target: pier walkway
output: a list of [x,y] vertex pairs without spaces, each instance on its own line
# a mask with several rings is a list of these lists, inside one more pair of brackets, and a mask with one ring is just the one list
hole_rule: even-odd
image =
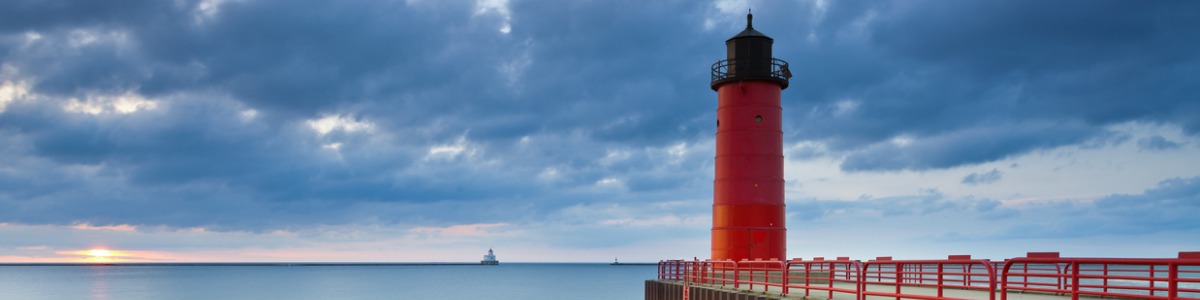
[[[995,262],[984,259],[973,259],[967,255],[955,255],[939,260],[893,260],[887,256],[864,262],[843,257],[830,260],[818,257],[811,260],[794,259],[785,261],[769,260],[718,261],[680,260],[661,261],[658,266],[658,279],[647,282],[646,300],[682,300],[693,291],[703,294],[717,293],[721,296],[693,297],[689,299],[828,299],[851,300],[892,299],[932,299],[1031,300],[1098,298],[1184,300],[1200,300],[1200,252],[1181,252],[1177,258],[1065,258],[1054,252],[1044,252]],[[739,295],[749,298],[729,298],[724,294]],[[684,286],[693,287],[684,294]]]

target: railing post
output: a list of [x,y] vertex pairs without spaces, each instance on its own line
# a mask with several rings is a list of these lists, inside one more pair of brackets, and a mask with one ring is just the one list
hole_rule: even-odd
[[[1067,270],[1063,270],[1063,264],[1057,263],[1055,263],[1056,270],[1058,275],[1058,288],[1061,290],[1066,288],[1065,284],[1066,284],[1064,276]],[[1067,263],[1066,268],[1070,269],[1072,265]]]
[[1079,300],[1079,266],[1080,266],[1078,261],[1073,261],[1070,263],[1071,273],[1071,286],[1072,300]]
[[784,260],[783,265],[784,278],[781,282],[783,287],[782,286],[783,295],[789,295],[790,285],[791,261],[792,260]]
[[677,275],[681,281],[686,279],[688,264],[687,266],[686,260],[681,260],[678,262],[677,269],[678,272]]
[[682,300],[690,300],[690,289],[691,283],[694,279],[696,271],[696,267],[699,263],[698,258],[694,258],[688,269],[689,278],[685,279],[682,286],[682,294],[681,296]]
[[1149,268],[1149,272],[1148,277],[1150,277],[1151,278],[1149,284],[1149,292],[1151,296],[1154,296],[1155,288],[1156,290],[1155,284],[1156,280],[1152,279],[1156,277],[1155,265],[1150,263]]
[[[846,274],[845,277],[846,280],[850,280],[850,265],[849,263],[845,263],[844,265],[845,273]],[[845,261],[850,261],[850,259],[849,257],[845,257]]]
[[733,261],[734,277],[734,288],[737,289],[741,287],[739,287],[740,283],[740,268],[737,261]]
[[[1023,264],[1023,269],[1022,273],[1023,275],[1023,279],[1022,284],[1023,282],[1023,288],[1028,288],[1029,278],[1028,280],[1029,274],[1029,270],[1028,272],[1029,265],[1028,261]],[[1062,279],[1057,279],[1060,280]]]
[[875,273],[875,282],[879,282],[882,283],[883,281],[883,265],[878,265],[874,267],[879,270]]
[[863,292],[866,288],[866,282],[864,274],[866,270],[859,260],[852,260],[852,263],[854,263],[854,269],[857,273],[857,277],[854,277],[854,282],[856,282],[856,287],[853,288],[858,290],[855,291],[858,295],[859,300],[867,299],[863,294]]
[[[943,297],[943,281],[944,263],[937,263],[937,297]],[[924,277],[924,274],[921,275]]]
[[864,264],[859,266],[862,272],[858,281],[859,288],[858,299],[856,300],[864,300],[865,298],[864,292],[867,284],[868,277],[867,273],[871,271],[869,269],[871,266],[871,262],[869,261]]
[[662,278],[663,280],[663,262],[661,259],[656,266],[657,271],[656,278],[661,280]]
[[809,285],[810,287],[811,269],[811,264],[807,263],[805,265],[805,275],[804,279],[805,287],[805,295],[806,299],[809,296],[810,292]]
[[1173,300],[1178,298],[1178,291],[1179,267],[1177,263],[1168,263],[1168,298]]
[[686,268],[685,261],[681,259],[676,264],[676,270],[674,275],[676,276],[676,280],[684,280],[686,275]]
[[[1103,264],[1103,292],[1108,294],[1109,290],[1109,283],[1108,279],[1109,273],[1109,265],[1110,264],[1107,263]],[[1153,292],[1151,292],[1151,295],[1153,295]]]
[[995,269],[993,263],[989,260],[986,259],[982,261],[985,265],[985,269],[987,272],[989,280],[989,290],[989,300],[995,300],[995,295],[997,290],[996,281],[996,277],[998,274]]
[[974,264],[967,264],[964,269],[966,274],[963,279],[964,279],[964,285],[967,286],[971,286],[974,275],[973,272],[973,268]]
[[789,287],[788,287],[790,280],[790,269],[785,260],[781,264],[782,271],[781,285],[781,289],[784,296],[788,295]]
[[827,281],[827,285],[828,291],[827,289],[828,298],[831,299],[833,298],[833,293],[832,289],[834,286],[834,280],[836,277],[834,274],[835,267],[834,263],[830,262],[825,264],[829,265],[827,269],[828,276]]
[[[1014,261],[1013,259],[1007,259],[1004,263],[1000,270],[997,274],[1000,278],[1000,282],[999,286],[1001,298],[1001,300],[1007,300],[1008,271],[1009,272]],[[995,284],[995,279],[993,276],[993,284]]]

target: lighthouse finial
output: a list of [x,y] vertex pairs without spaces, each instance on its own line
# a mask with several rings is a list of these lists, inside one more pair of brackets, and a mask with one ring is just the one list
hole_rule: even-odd
[[748,9],[747,20],[747,28],[752,28],[752,20],[753,18],[752,13],[752,9]]

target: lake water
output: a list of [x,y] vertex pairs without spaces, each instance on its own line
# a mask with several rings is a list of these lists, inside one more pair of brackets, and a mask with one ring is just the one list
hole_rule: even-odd
[[513,300],[568,299],[643,299],[644,280],[655,278],[657,268],[651,265],[615,266],[603,264],[525,263],[508,263],[497,266],[77,266],[0,266],[0,299],[91,299],[95,300],[226,299],[509,299]]

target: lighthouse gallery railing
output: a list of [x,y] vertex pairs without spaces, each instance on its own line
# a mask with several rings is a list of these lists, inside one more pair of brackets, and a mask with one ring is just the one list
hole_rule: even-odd
[[713,64],[711,68],[711,73],[712,85],[715,86],[721,83],[732,80],[753,80],[755,79],[777,81],[786,87],[792,75],[787,62],[776,58],[769,59],[727,59],[718,61]]

